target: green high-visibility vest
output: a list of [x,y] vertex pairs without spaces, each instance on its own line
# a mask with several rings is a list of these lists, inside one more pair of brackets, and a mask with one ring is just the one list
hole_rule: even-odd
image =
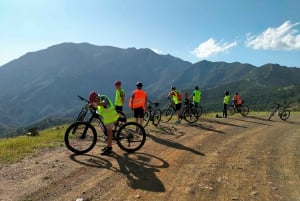
[[116,111],[112,102],[109,97],[105,95],[101,95],[101,101],[106,101],[107,105],[106,107],[102,106],[98,106],[97,108],[97,112],[103,117],[103,122],[105,125],[108,124],[115,122],[119,117],[119,116]]
[[193,102],[198,103],[200,102],[201,98],[201,91],[197,90],[194,90],[193,93]]

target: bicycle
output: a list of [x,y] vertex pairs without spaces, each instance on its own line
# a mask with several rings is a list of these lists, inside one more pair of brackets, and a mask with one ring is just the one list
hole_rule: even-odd
[[162,110],[161,115],[161,122],[166,123],[170,121],[175,113],[176,113],[176,108],[173,102],[169,99],[169,103],[168,108]]
[[144,127],[146,127],[151,120],[153,122],[151,123],[155,126],[157,126],[159,123],[161,119],[161,111],[158,107],[159,103],[158,102],[154,102],[147,100],[148,103],[147,110],[145,113],[144,118]]
[[[67,148],[71,151],[77,154],[83,154],[88,152],[93,149],[97,142],[98,134],[96,129],[94,125],[98,125],[103,135],[103,138],[106,139],[106,128],[103,122],[101,115],[98,114],[96,109],[88,107],[89,101],[85,99],[80,96],[80,99],[88,103],[84,106],[91,115],[87,121],[76,121],[69,126],[66,130],[64,137],[64,141]],[[127,122],[126,117],[122,116],[115,122],[113,130],[113,138],[117,143],[120,149],[129,153],[139,150],[144,144],[146,140],[146,133],[144,127],[139,124],[135,122]]]
[[199,120],[200,116],[200,115],[197,108],[195,106],[193,102],[188,99],[186,99],[184,103],[184,107],[182,112],[181,114],[183,119],[189,123],[193,123]]
[[244,104],[244,100],[243,103],[241,106],[237,106],[234,102],[231,104],[227,106],[228,113],[229,115],[233,115],[235,113],[239,113],[244,116],[248,115],[249,111],[249,106]]
[[272,120],[271,119],[277,111],[279,118],[280,116],[280,119],[284,121],[288,119],[290,116],[290,110],[286,108],[289,108],[289,106],[285,106],[275,102],[274,100],[273,102],[276,106],[276,107],[272,109],[268,118],[268,120]]

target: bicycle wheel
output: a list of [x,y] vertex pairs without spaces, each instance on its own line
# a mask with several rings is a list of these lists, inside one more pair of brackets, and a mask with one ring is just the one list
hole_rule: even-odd
[[144,117],[144,121],[143,125],[145,128],[148,124],[151,118],[151,110],[150,112],[149,110],[145,112]]
[[146,140],[146,133],[144,127],[139,124],[135,122],[128,122],[121,126],[117,132],[116,137],[116,141],[118,145],[122,150],[130,153],[138,150],[143,146]]
[[240,109],[241,109],[240,113],[244,116],[246,116],[249,112],[249,107],[246,105],[242,105]]
[[196,108],[198,112],[199,116],[201,116],[203,112],[202,106],[197,106]]
[[160,123],[161,117],[161,110],[159,109],[157,109],[154,111],[153,118],[152,122],[154,126],[156,126]]
[[229,115],[233,115],[235,111],[234,108],[234,106],[232,105],[228,105],[227,107],[227,111]]
[[288,119],[290,115],[290,111],[288,110],[283,110],[280,115],[280,119],[284,120],[284,121]]
[[90,124],[86,122],[75,122],[68,127],[65,133],[64,139],[66,147],[71,151],[77,154],[83,154],[89,152],[95,145],[97,141],[97,133],[94,127]]
[[197,110],[193,108],[188,108],[184,110],[183,113],[183,117],[188,123],[192,123],[196,122],[199,118],[199,114]]
[[273,109],[270,113],[268,119],[268,120],[272,120],[271,119],[275,113],[276,111],[276,109]]
[[170,108],[162,110],[161,115],[161,122],[165,123],[169,122],[172,118],[174,114],[174,111],[171,109]]

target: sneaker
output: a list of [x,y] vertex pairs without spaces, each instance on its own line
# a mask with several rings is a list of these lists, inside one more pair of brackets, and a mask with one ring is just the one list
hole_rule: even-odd
[[110,155],[108,154],[112,153],[112,147],[104,147],[101,151],[101,153],[99,154],[104,155]]

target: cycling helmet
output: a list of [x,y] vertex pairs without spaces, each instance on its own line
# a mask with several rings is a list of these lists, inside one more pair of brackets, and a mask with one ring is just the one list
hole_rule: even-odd
[[229,95],[229,91],[226,90],[224,93],[225,95]]
[[97,92],[93,91],[91,93],[90,91],[89,98],[89,102],[94,102],[96,97],[98,96]]
[[113,84],[117,85],[121,85],[121,81],[115,81],[115,83]]
[[140,82],[137,82],[136,85],[138,87],[142,87],[144,85]]
[[175,86],[171,86],[172,91],[173,90],[176,90],[176,87]]
[[197,86],[195,86],[195,90],[198,90],[200,88]]

